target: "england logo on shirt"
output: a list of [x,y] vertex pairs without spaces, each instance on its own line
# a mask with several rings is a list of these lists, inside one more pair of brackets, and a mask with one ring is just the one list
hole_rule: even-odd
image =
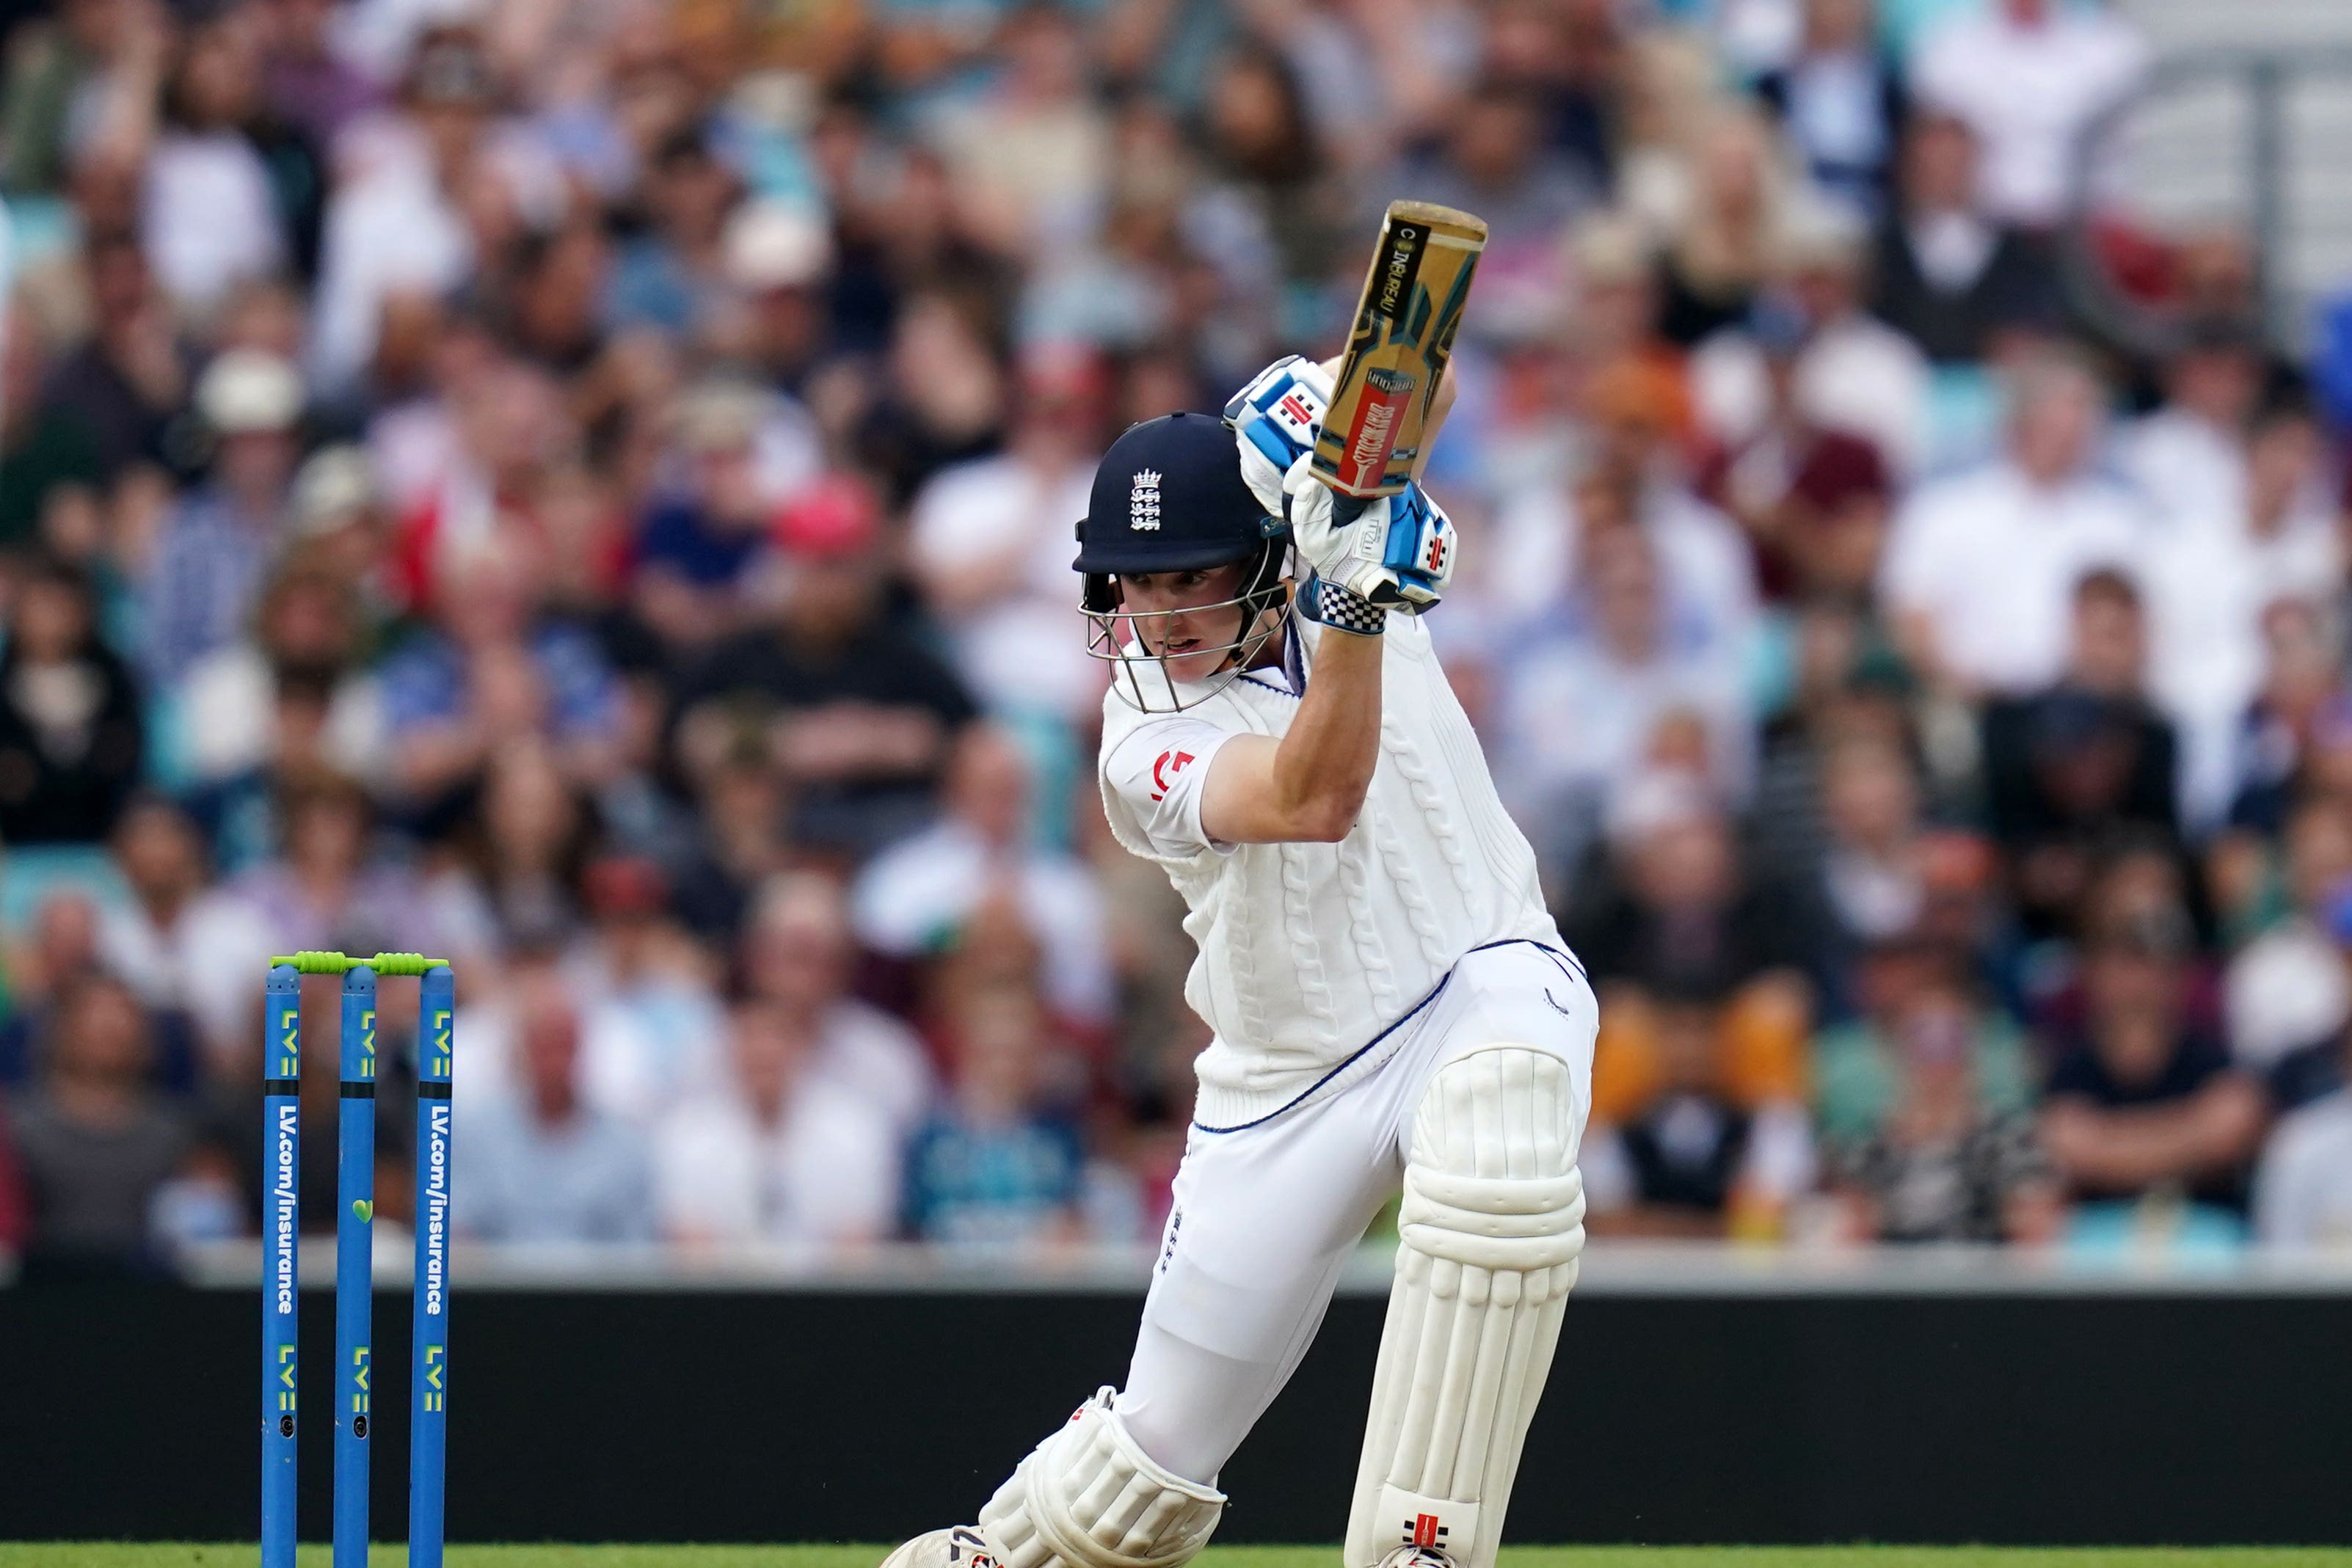
[[1157,471],[1147,469],[1137,473],[1133,478],[1130,495],[1130,528],[1137,531],[1158,531],[1160,527],[1160,486],[1162,476]]

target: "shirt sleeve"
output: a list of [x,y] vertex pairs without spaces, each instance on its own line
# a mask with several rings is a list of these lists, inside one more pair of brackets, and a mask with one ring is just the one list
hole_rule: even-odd
[[1776,1103],[1759,1108],[1754,1114],[1742,1176],[1747,1188],[1774,1203],[1787,1204],[1803,1194],[1813,1184],[1815,1160],[1810,1128],[1802,1109],[1791,1103]]
[[1897,514],[1891,528],[1879,574],[1879,588],[1891,605],[1905,612],[1932,612],[1940,606],[1949,590],[1946,542],[1948,533],[1945,519],[1950,507],[1949,498],[1931,491]]
[[2272,1137],[2257,1168],[2252,1186],[2252,1215],[2256,1235],[2262,1242],[2273,1246],[2306,1246],[2314,1239],[2316,1228],[2307,1189],[2310,1185],[2305,1174],[2310,1164],[2303,1147],[2302,1124],[2291,1117]]
[[1632,1206],[1637,1197],[1636,1183],[1631,1162],[1615,1127],[1596,1123],[1589,1127],[1579,1151],[1578,1166],[1589,1211],[1595,1214],[1615,1213]]
[[1216,752],[1234,734],[1197,716],[1171,716],[1143,725],[1124,737],[1106,760],[1103,774],[1108,787],[1125,805],[1156,852],[1171,858],[1191,856],[1207,850],[1228,853],[1234,846],[1212,840],[1202,826],[1201,809],[1203,783]]

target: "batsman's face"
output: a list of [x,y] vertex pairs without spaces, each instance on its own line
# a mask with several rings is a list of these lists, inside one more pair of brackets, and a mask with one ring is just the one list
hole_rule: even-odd
[[1118,579],[1124,609],[1145,652],[1164,657],[1171,674],[1180,682],[1204,680],[1223,666],[1242,635],[1242,608],[1234,602],[1241,591],[1244,566],[1237,562],[1202,570],[1123,575]]

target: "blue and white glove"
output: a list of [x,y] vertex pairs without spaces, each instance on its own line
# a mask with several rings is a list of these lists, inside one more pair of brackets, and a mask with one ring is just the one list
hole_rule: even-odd
[[1284,480],[1293,549],[1324,582],[1348,590],[1373,605],[1417,615],[1439,602],[1451,579],[1456,554],[1454,530],[1448,517],[1414,484],[1398,495],[1368,501],[1335,493],[1312,475],[1310,455],[1298,458]]
[[1290,355],[1266,367],[1225,405],[1223,419],[1236,432],[1243,476],[1262,506],[1273,516],[1283,516],[1285,503],[1284,478],[1300,456],[1311,453],[1333,390],[1331,379],[1318,362]]
[[1224,418],[1235,428],[1243,476],[1262,506],[1288,521],[1294,551],[1319,580],[1300,591],[1301,607],[1328,625],[1346,622],[1321,612],[1320,599],[1339,591],[1372,607],[1418,615],[1440,601],[1454,570],[1457,541],[1449,517],[1414,484],[1395,497],[1366,500],[1337,494],[1312,476],[1313,442],[1328,405],[1332,382],[1318,364],[1293,356],[1267,367],[1227,404]]

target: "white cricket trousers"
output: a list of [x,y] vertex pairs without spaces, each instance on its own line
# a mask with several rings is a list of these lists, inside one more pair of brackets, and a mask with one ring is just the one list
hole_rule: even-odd
[[1589,1113],[1598,1005],[1579,965],[1562,951],[1526,941],[1473,950],[1423,1005],[1371,1048],[1294,1103],[1256,1123],[1227,1131],[1191,1128],[1129,1376],[1113,1406],[1147,1454],[1181,1478],[1211,1484],[1292,1373],[1319,1328],[1341,1270],[1373,1218],[1400,1189],[1416,1110],[1430,1080],[1455,1057],[1500,1042],[1555,1052],[1569,1067],[1574,1089],[1573,1134],[1580,1141]]

